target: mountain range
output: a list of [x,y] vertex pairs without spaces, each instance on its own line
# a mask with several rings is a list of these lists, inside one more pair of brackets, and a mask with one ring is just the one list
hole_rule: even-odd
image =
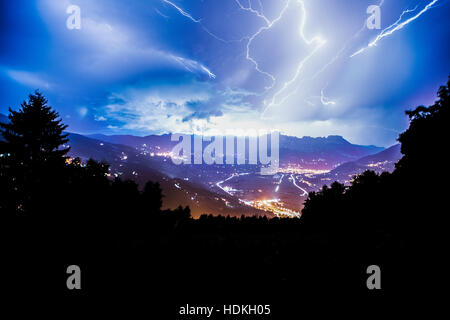
[[[326,137],[321,137],[315,138],[306,136],[301,138],[281,134],[279,141],[280,165],[286,165],[289,163],[297,163],[301,162],[303,167],[307,168],[324,169],[332,169],[342,163],[356,160],[362,157],[374,154],[384,150],[384,148],[371,145],[367,146],[352,144],[340,136],[333,135]],[[149,152],[170,152],[178,142],[170,140],[171,135],[167,134],[161,135],[151,135],[143,137],[128,135],[109,135],[95,134],[88,137],[116,144],[121,144]],[[246,138],[246,154],[248,154],[248,138]],[[206,145],[210,142],[203,142]]]
[[[296,137],[281,135],[279,141],[280,171],[293,173],[288,180],[276,182],[280,176],[258,178],[259,165],[175,165],[168,154],[178,142],[172,141],[169,134],[140,137],[131,135],[104,135],[100,134],[88,135],[69,133],[69,156],[86,160],[90,158],[107,162],[110,166],[110,176],[134,180],[142,186],[148,180],[159,182],[164,194],[164,208],[171,208],[189,205],[193,217],[205,213],[232,215],[250,214],[265,215],[267,211],[246,205],[242,199],[247,193],[258,196],[282,198],[285,204],[291,204],[292,209],[300,210],[307,193],[333,181],[348,183],[353,176],[369,169],[377,172],[392,171],[396,162],[401,158],[400,145],[395,145],[387,149],[379,147],[352,144],[340,136],[333,135],[326,137]],[[0,122],[7,122],[8,118],[0,113]],[[308,174],[303,174],[301,170],[312,171]],[[232,177],[240,177],[232,182]]]

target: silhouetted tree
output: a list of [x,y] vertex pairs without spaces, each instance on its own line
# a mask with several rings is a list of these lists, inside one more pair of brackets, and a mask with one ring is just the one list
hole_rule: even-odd
[[18,111],[10,110],[9,123],[0,124],[0,131],[5,141],[0,141],[1,167],[2,192],[5,196],[2,199],[0,206],[14,211],[25,211],[32,202],[41,201],[37,199],[42,193],[38,186],[43,182],[48,182],[53,177],[57,176],[64,165],[66,159],[65,155],[70,149],[59,147],[68,141],[67,134],[63,133],[67,126],[62,124],[58,114],[47,105],[47,101],[41,93],[37,91],[29,96],[28,101],[24,101]]
[[350,186],[345,188],[334,183],[331,188],[325,187],[320,191],[310,193],[303,209],[301,230],[304,234],[318,236],[316,244],[312,241],[308,247],[313,247],[319,243],[327,243],[326,245],[348,270],[354,262],[361,271],[369,261],[377,260],[392,272],[397,269],[395,284],[398,288],[426,286],[434,282],[425,278],[425,274],[431,277],[441,275],[446,271],[435,272],[443,265],[443,252],[447,251],[448,240],[444,210],[447,206],[448,187],[441,187],[449,182],[449,172],[446,164],[447,154],[447,134],[450,117],[449,94],[450,80],[446,86],[442,86],[438,92],[439,99],[430,107],[419,106],[414,110],[406,112],[410,119],[409,128],[399,136],[403,155],[392,174],[386,173],[379,175],[372,171],[367,171],[355,177]]
[[155,183],[150,181],[145,184],[142,194],[142,199],[143,203],[142,204],[145,210],[149,212],[158,212],[161,210],[162,204],[162,197],[163,199],[162,191],[160,187],[159,183]]
[[423,178],[427,175],[426,170],[417,170],[429,164],[438,164],[446,157],[447,149],[443,146],[448,142],[444,139],[448,134],[448,125],[450,117],[450,89],[449,91],[450,79],[446,86],[441,86],[438,92],[439,99],[430,107],[419,106],[415,110],[405,111],[410,119],[410,124],[408,129],[400,135],[398,140],[401,144],[401,151],[404,155],[397,165],[397,173],[401,173],[419,175]]

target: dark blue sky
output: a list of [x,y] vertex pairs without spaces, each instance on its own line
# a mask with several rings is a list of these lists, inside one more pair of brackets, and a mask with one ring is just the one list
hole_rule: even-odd
[[[76,0],[2,1],[0,11],[0,112],[7,114],[8,107],[17,108],[30,92],[40,88],[73,132],[144,135],[154,133],[226,130],[276,129],[291,135],[325,136],[336,133],[356,143],[387,146],[393,144],[399,132],[408,126],[404,110],[433,103],[439,85],[446,83],[450,70],[449,18],[450,4],[449,0],[252,0],[139,0],[116,1],[108,0]],[[365,9],[372,4],[381,6],[381,30],[370,30],[364,25],[368,15]],[[81,8],[81,30],[66,28],[67,7],[73,4]]]

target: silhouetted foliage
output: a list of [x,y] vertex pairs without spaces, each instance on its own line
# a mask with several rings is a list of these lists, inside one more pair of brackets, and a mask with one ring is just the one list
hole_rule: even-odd
[[161,210],[162,204],[162,199],[163,197],[159,183],[155,183],[150,181],[145,184],[143,191],[143,205],[147,208],[148,208],[150,212],[157,212]]
[[[147,182],[142,192],[134,181],[117,179],[113,180],[108,178],[109,164],[89,159],[84,162],[80,158],[70,159],[66,155],[70,147],[64,147],[68,140],[64,130],[68,127],[61,123],[57,113],[47,105],[47,101],[41,93],[37,91],[30,95],[28,101],[23,103],[18,111],[10,110],[9,123],[1,124],[1,132],[3,139],[0,143],[0,162],[1,196],[0,207],[2,217],[10,222],[18,221],[23,216],[29,216],[28,223],[33,224],[45,235],[63,228],[69,233],[82,232],[84,238],[81,242],[82,247],[94,245],[97,238],[106,240],[105,236],[113,236],[113,231],[123,235],[125,239],[131,237],[141,237],[150,221],[149,217],[156,218],[161,215],[162,193],[158,183]],[[189,213],[189,208],[182,211]],[[63,231],[58,236],[65,236]]]
[[[367,171],[355,177],[348,187],[337,182],[309,194],[300,219],[286,219],[259,217],[230,217],[203,215],[197,220],[191,219],[189,207],[162,211],[162,193],[158,183],[148,182],[141,190],[135,182],[108,178],[109,165],[94,160],[66,159],[67,149],[58,149],[68,141],[56,113],[46,106],[46,100],[38,93],[31,95],[28,103],[24,103],[21,112],[11,112],[11,124],[1,125],[6,142],[1,144],[0,178],[2,199],[0,203],[2,221],[10,227],[11,251],[20,253],[20,259],[58,259],[63,266],[75,262],[89,265],[96,278],[89,291],[120,290],[128,292],[133,288],[157,288],[174,294],[173,288],[187,288],[179,294],[188,294],[192,288],[219,288],[225,292],[245,295],[247,288],[254,294],[266,292],[268,285],[281,285],[296,290],[300,288],[326,290],[350,288],[367,292],[365,284],[367,265],[378,264],[385,271],[383,288],[403,290],[419,286],[415,271],[429,275],[444,273],[435,267],[444,250],[443,211],[446,189],[439,187],[440,182],[448,183],[446,165],[446,131],[449,118],[448,104],[449,90],[448,85],[439,89],[439,100],[431,107],[420,107],[407,113],[411,121],[410,126],[399,138],[404,156],[392,174]],[[125,283],[109,282],[116,274],[125,274]]]
[[9,122],[0,124],[0,131],[5,141],[0,141],[1,167],[2,199],[0,207],[18,211],[26,211],[28,206],[32,206],[37,202],[42,202],[46,198],[39,186],[43,183],[49,183],[60,173],[65,161],[65,155],[70,148],[59,148],[63,144],[68,142],[67,135],[62,132],[67,126],[63,125],[56,112],[47,105],[47,101],[37,90],[34,94],[30,94],[28,101],[24,101],[17,112],[10,109]]
[[[447,149],[446,133],[449,120],[449,84],[440,88],[438,94],[439,100],[429,107],[419,106],[415,110],[406,112],[410,119],[410,126],[398,139],[401,143],[401,151],[404,155],[392,174],[386,173],[379,175],[371,171],[367,171],[355,177],[350,186],[346,187],[335,183],[330,188],[324,187],[321,191],[310,193],[302,213],[304,232],[311,234],[323,232],[323,236],[330,240],[329,246],[333,248],[334,253],[348,260],[359,260],[362,268],[364,262],[369,263],[370,259],[377,260],[393,269],[405,269],[396,281],[398,287],[405,286],[419,287],[433,282],[424,278],[422,274],[427,273],[431,278],[444,273],[436,273],[436,266],[442,266],[442,250],[447,250],[447,240],[443,210],[446,205],[446,189],[441,186],[447,184],[449,175],[446,167]],[[422,278],[414,277],[415,272],[420,273]]]

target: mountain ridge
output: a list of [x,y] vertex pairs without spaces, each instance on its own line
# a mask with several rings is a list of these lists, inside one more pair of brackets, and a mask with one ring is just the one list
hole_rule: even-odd
[[[303,161],[303,165],[307,168],[320,166],[320,169],[330,170],[345,162],[354,161],[362,157],[372,155],[384,150],[384,148],[371,145],[359,145],[351,143],[341,136],[337,135],[330,135],[326,137],[315,137],[305,136],[301,138],[281,134],[279,139],[280,163],[282,165]],[[144,149],[149,152],[156,152],[161,151],[166,152],[170,152],[179,141],[170,141],[170,134],[156,135],[149,135],[144,137],[129,135],[110,135],[94,134],[87,137],[89,137],[113,143],[126,145],[138,149]],[[208,142],[203,143],[208,145]]]

